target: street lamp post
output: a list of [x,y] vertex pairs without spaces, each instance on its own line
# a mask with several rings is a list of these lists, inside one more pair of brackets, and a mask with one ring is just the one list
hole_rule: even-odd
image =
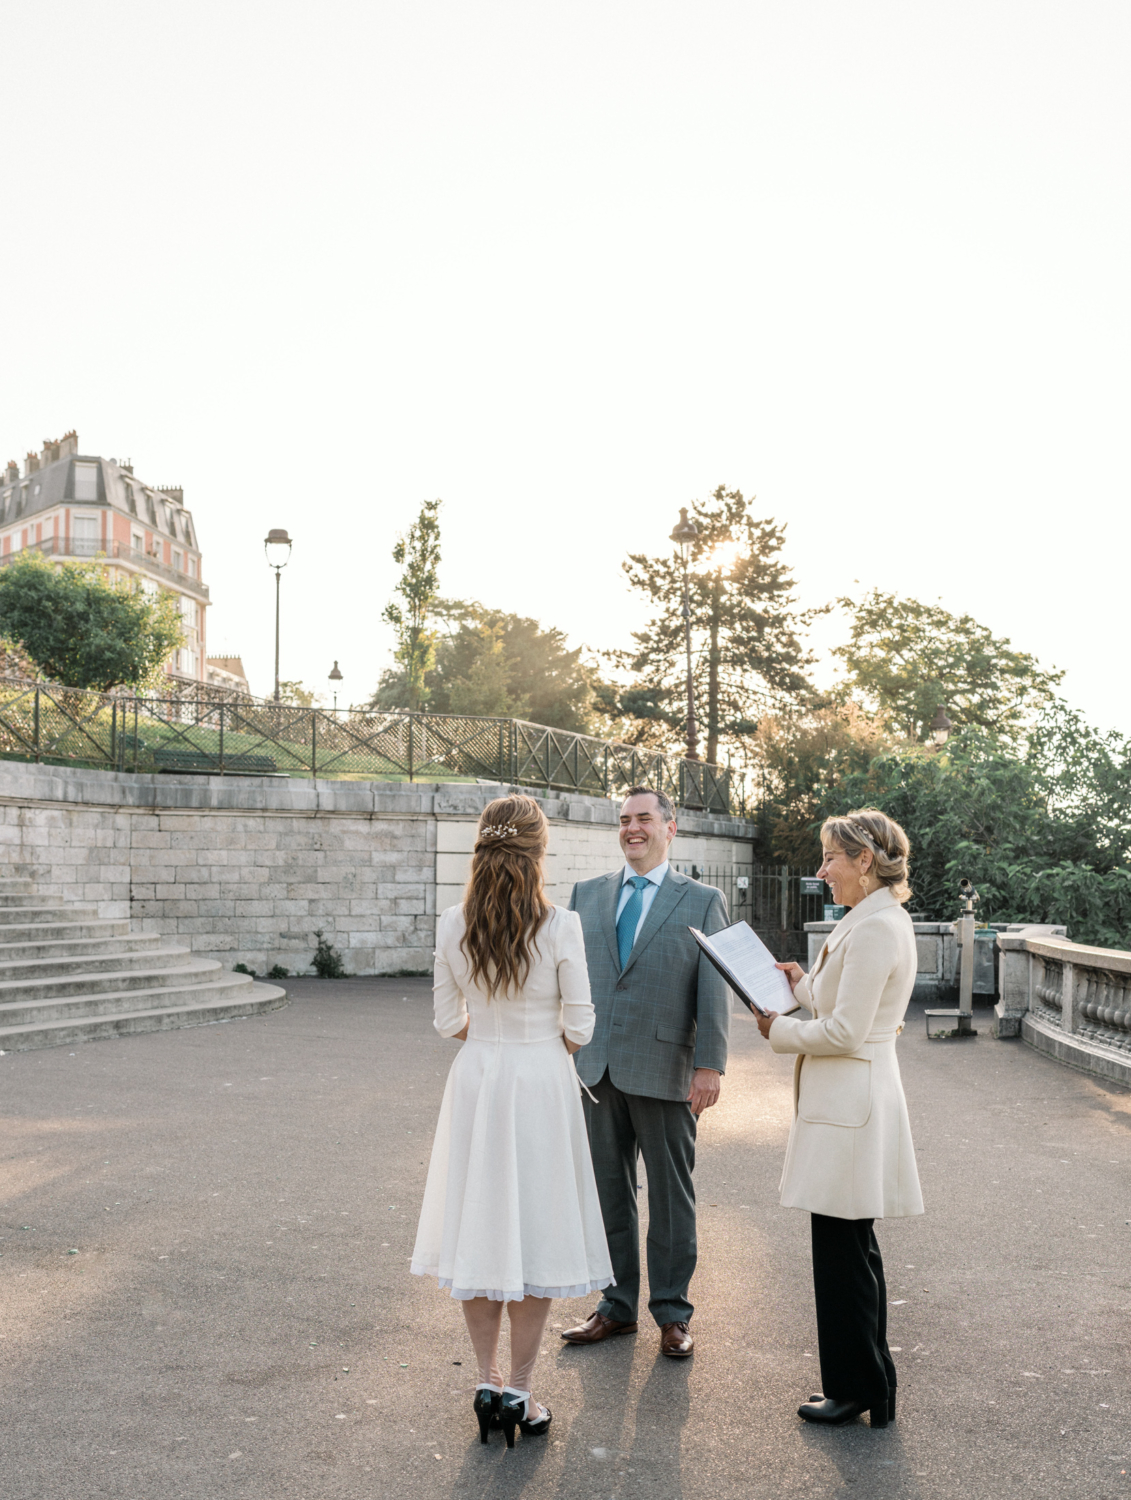
[[276,582],[275,641],[274,702],[278,704],[280,699],[279,657],[280,653],[280,589],[281,571],[289,562],[292,544],[292,540],[285,529],[272,528],[264,542],[267,564],[275,570]]
[[691,642],[691,621],[688,562],[691,547],[699,534],[694,522],[688,519],[687,508],[680,508],[680,521],[669,537],[679,546],[683,570],[683,600],[682,615],[685,627],[687,714],[687,725],[686,730],[687,744],[686,759],[698,761],[698,728],[695,714]]
[[337,684],[343,680],[343,675],[339,669],[338,662],[335,658],[332,669],[328,676],[330,681],[335,684],[333,696],[333,710],[336,715],[337,709]]

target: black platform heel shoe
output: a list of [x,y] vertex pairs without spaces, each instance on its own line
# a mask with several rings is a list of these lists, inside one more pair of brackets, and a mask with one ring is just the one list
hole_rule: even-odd
[[552,1419],[552,1413],[548,1407],[540,1407],[545,1415],[534,1419],[528,1419],[526,1413],[530,1393],[515,1391],[506,1387],[501,1400],[500,1419],[508,1448],[514,1448],[514,1436],[516,1427],[526,1436],[542,1436],[548,1432]]
[[867,1411],[873,1428],[887,1427],[892,1398],[885,1401],[878,1405],[870,1407],[868,1402],[839,1401],[828,1398],[812,1400],[798,1407],[798,1415],[808,1422],[827,1425],[841,1425],[853,1421]]
[[479,1424],[480,1440],[485,1446],[488,1442],[488,1435],[491,1429],[499,1425],[500,1409],[502,1394],[498,1388],[485,1385],[476,1388],[473,1404],[473,1410]]

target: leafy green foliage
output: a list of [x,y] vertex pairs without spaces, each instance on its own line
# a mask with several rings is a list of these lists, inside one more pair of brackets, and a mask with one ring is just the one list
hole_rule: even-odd
[[27,549],[0,572],[0,631],[19,641],[47,677],[69,687],[103,690],[122,685],[139,687],[152,683],[184,637],[176,597],[166,592],[150,594],[124,583],[110,584],[99,561],[57,567],[39,552]]
[[1131,830],[1126,790],[1131,779],[1131,744],[1119,737],[1080,733],[1075,717],[1059,707],[1048,714],[1024,758],[974,726],[963,731],[940,754],[905,746],[876,757],[867,770],[847,775],[826,802],[825,814],[868,804],[880,807],[903,825],[912,843],[913,906],[943,920],[955,916],[957,884],[963,876],[972,879],[980,892],[979,918],[990,921],[1065,923],[1073,940],[1121,948],[1131,944]]
[[317,945],[312,960],[312,965],[318,977],[330,979],[348,977],[340,952],[326,938],[322,929],[317,929],[314,934],[317,940]]
[[395,589],[404,602],[403,608],[395,601],[389,601],[382,617],[395,628],[398,642],[395,659],[399,663],[406,687],[408,708],[414,711],[422,707],[427,698],[426,678],[434,662],[436,634],[428,626],[438,592],[438,567],[441,558],[439,516],[441,500],[425,501],[407,534],[399,536],[392,554],[393,560],[405,568]]
[[[584,732],[592,728],[595,673],[582,659],[582,649],[569,650],[564,633],[554,628],[545,629],[535,620],[467,601],[436,601],[434,614],[448,622],[448,632],[437,637],[433,665],[426,680],[429,709],[436,712],[521,718],[552,727]],[[372,706],[388,708],[409,706],[409,683],[403,668],[384,673]]]
[[849,641],[833,651],[846,665],[846,694],[866,703],[894,731],[913,739],[927,740],[929,723],[941,705],[956,726],[974,725],[1000,736],[1017,736],[1034,717],[1053,702],[1053,690],[1064,674],[1043,670],[1032,656],[1012,650],[1009,639],[998,638],[968,615],[955,616],[940,607],[874,590],[859,603],[843,598],[839,603],[854,612]]
[[[705,759],[716,763],[721,739],[750,732],[765,709],[783,695],[806,696],[810,687],[804,670],[814,659],[801,645],[800,632],[814,614],[796,609],[792,574],[780,559],[786,530],[770,519],[757,519],[742,492],[719,486],[707,501],[696,501],[688,508],[700,534],[690,552],[690,595],[696,711],[706,738]],[[681,737],[686,725],[686,668],[682,565],[677,551],[659,558],[632,554],[623,566],[631,585],[653,601],[658,611],[644,631],[634,633],[633,649],[609,653],[613,661],[636,678],[620,700],[626,715],[663,722],[672,738]]]
[[282,704],[306,708],[316,707],[323,702],[323,696],[315,690],[307,688],[301,680],[280,680],[279,687],[280,696],[279,700]]

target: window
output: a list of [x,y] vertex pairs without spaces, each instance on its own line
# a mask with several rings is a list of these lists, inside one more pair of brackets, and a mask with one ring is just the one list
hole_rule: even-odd
[[191,555],[187,557],[187,571],[189,576],[195,579],[197,576],[197,559]]
[[133,550],[139,553],[144,553],[144,537],[141,533],[135,532],[132,535],[132,546]]
[[157,520],[153,497],[147,490],[145,496],[146,509],[149,521],[155,528],[157,524]]
[[94,463],[75,463],[74,498],[79,501],[90,501],[98,499],[98,465]]
[[27,499],[27,485],[20,486],[18,503],[16,512],[17,516],[22,515],[25,511]]
[[183,571],[183,558],[182,553],[178,550],[174,549],[172,552],[172,567],[177,571]]
[[74,515],[72,521],[72,536],[75,556],[93,556],[98,549],[99,541],[99,526],[98,517]]
[[180,669],[182,673],[195,677],[197,673],[197,655],[195,651],[182,648],[179,653],[180,659]]
[[136,498],[133,486],[127,482],[125,485],[125,490],[127,506],[131,515],[138,516]]

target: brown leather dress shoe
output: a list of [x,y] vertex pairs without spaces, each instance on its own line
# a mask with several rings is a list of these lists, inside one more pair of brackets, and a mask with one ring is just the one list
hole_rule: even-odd
[[620,1322],[608,1318],[595,1311],[585,1322],[561,1333],[561,1339],[574,1344],[595,1344],[616,1335],[637,1332],[637,1322]]
[[694,1342],[686,1322],[672,1322],[661,1326],[661,1351],[663,1355],[674,1357],[687,1357],[693,1353]]

